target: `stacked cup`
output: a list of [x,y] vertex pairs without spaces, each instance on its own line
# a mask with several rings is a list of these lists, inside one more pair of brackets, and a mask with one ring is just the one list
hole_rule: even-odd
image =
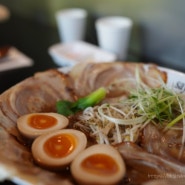
[[120,60],[124,60],[127,58],[127,54],[129,42],[130,34],[132,26],[132,21],[130,18],[119,16],[110,16],[112,17],[107,17],[101,18],[96,21],[96,28],[98,39],[99,45],[102,49],[115,53],[118,59]]
[[[133,23],[131,19],[127,17],[119,16],[108,16],[106,17],[100,18],[96,20],[95,25],[97,34],[98,42],[99,45],[102,49],[115,54],[116,55],[118,60],[125,60],[127,57],[128,48],[129,44],[130,34],[132,27]],[[59,31],[59,35],[62,42],[68,42],[80,40],[84,40],[85,39],[85,35],[87,18],[87,11],[83,9],[77,8],[69,8],[71,9],[66,9],[58,11],[56,14],[56,18]]]
[[79,40],[83,40],[85,39],[85,35],[87,15],[87,11],[83,9],[77,8],[69,8],[71,9],[66,9],[58,11],[56,14],[56,19],[59,32],[59,35],[62,42],[67,42]]

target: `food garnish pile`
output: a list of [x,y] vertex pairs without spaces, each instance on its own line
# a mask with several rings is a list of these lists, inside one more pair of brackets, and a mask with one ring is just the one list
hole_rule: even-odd
[[[33,79],[39,82],[36,89],[31,90],[30,79],[4,93],[1,97],[1,114],[6,116],[1,116],[1,123],[5,122],[9,123],[9,127],[2,123],[2,127],[9,135],[13,135],[17,142],[23,146],[19,151],[29,156],[29,160],[25,159],[28,165],[34,172],[31,176],[38,170],[45,175],[49,173],[48,178],[44,179],[44,175],[40,175],[34,183],[48,185],[54,183],[60,184],[107,185],[126,184],[128,185],[157,183],[161,185],[167,183],[172,175],[178,176],[179,184],[185,177],[185,152],[184,148],[185,138],[185,99],[184,94],[176,92],[173,87],[167,87],[167,76],[166,72],[160,70],[154,65],[148,65],[133,63],[118,63],[86,64],[80,69],[77,67],[73,68],[67,75],[59,72],[53,71],[46,72],[51,78],[42,79],[42,73],[37,73]],[[13,116],[9,113],[5,112],[6,105],[3,104],[3,97],[7,97],[13,101],[11,108],[16,116]],[[19,96],[15,97],[20,92],[28,92],[26,108],[19,110],[20,104],[24,102]],[[57,87],[59,80],[55,82],[53,73],[62,77],[63,86],[58,88],[61,94],[55,97]],[[46,84],[48,79],[50,79],[54,90],[48,89]],[[8,122],[8,119],[12,121],[16,120],[16,127],[12,124]],[[28,89],[33,92],[32,97],[29,97]],[[11,160],[18,162],[13,156]],[[42,89],[39,83],[44,84]],[[22,166],[19,172],[21,174]],[[36,107],[32,106],[36,103]],[[28,85],[26,88],[24,84]],[[91,73],[92,75],[86,76]]]

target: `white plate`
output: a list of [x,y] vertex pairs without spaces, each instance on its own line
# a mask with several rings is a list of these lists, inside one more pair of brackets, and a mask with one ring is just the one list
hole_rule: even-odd
[[112,62],[116,60],[116,58],[115,54],[105,51],[94,45],[81,41],[74,41],[76,42],[64,43],[65,44],[59,43],[54,45],[49,48],[48,51],[54,62],[59,66],[73,66],[78,63],[85,62]]
[[[170,88],[172,88],[181,93],[185,93],[185,74],[174,70],[162,67],[159,67],[159,69],[167,72],[167,86]],[[3,168],[0,167],[0,175],[1,179],[5,179],[9,177],[10,175],[12,176],[11,178],[12,182],[13,182],[20,185],[31,185],[30,183],[23,180],[18,177],[14,176],[13,177],[10,173],[9,169]],[[65,73],[66,72],[70,70],[70,68],[59,68],[59,71],[63,71],[63,69]],[[148,67],[148,65],[145,66]]]
[[185,73],[180,72],[175,70],[162,67],[159,67],[159,69],[167,72],[167,85],[169,88],[173,88],[176,91],[180,93],[185,93]]

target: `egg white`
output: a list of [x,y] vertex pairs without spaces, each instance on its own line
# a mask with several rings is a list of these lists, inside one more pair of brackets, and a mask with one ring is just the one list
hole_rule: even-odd
[[[120,154],[116,149],[109,145],[103,144],[97,144],[88,148],[81,152],[80,153],[73,161],[71,164],[70,169],[73,176],[79,184],[88,185],[113,185],[117,183],[124,177],[126,170],[125,164]],[[111,175],[105,175],[92,173],[87,170],[81,166],[81,164],[83,161],[83,160],[92,155],[94,155],[95,154],[104,154],[109,156],[113,159],[114,159],[118,166],[119,171]]]
[[[82,132],[77,130],[71,129],[62,129],[64,130],[54,131],[54,132],[42,135],[35,139],[33,143],[31,148],[32,154],[36,162],[40,165],[47,168],[57,169],[61,169],[65,167],[69,164],[70,164],[72,160],[76,157],[78,153],[85,149],[87,144],[87,140],[86,135]],[[44,149],[44,143],[50,138],[60,134],[69,134],[74,138],[76,142],[76,146],[72,152],[66,156],[65,157],[57,158],[52,157],[47,154]]]

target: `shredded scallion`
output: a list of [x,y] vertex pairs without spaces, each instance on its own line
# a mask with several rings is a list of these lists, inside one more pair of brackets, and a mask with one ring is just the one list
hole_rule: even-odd
[[[181,97],[182,96],[171,89],[169,89],[162,81],[161,86],[155,88],[151,88],[141,81],[140,77],[138,72],[136,70],[136,83],[135,87],[130,92],[129,97],[118,102],[112,103],[106,103],[93,107],[89,107],[83,111],[79,121],[77,123],[78,127],[84,127],[88,130],[92,137],[94,137],[98,143],[114,144],[119,143],[123,141],[129,141],[136,142],[139,136],[140,131],[149,123],[157,125],[165,129],[168,129],[172,127],[181,120],[185,118],[185,100]],[[183,126],[183,140],[185,140],[185,126]],[[120,87],[120,88],[124,89],[124,87]]]

